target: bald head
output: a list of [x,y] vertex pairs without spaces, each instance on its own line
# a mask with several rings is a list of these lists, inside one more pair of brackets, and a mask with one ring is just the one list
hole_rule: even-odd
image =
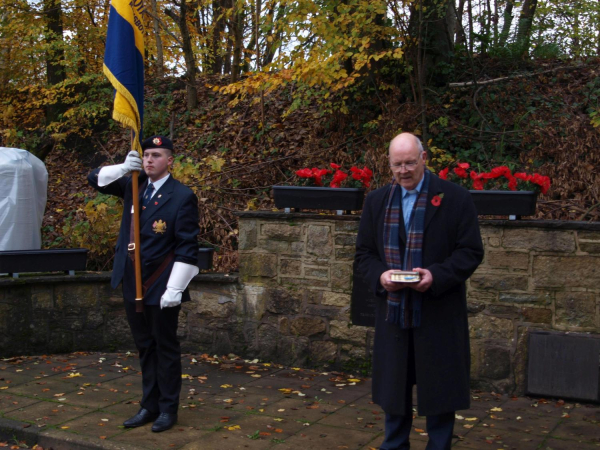
[[391,170],[396,181],[403,187],[408,190],[415,189],[423,177],[427,155],[424,151],[420,140],[414,135],[410,133],[401,133],[390,142],[389,151],[389,161]]

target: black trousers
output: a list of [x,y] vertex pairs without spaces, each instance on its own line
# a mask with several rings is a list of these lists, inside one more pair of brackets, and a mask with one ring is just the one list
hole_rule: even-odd
[[[395,415],[386,413],[385,424],[385,438],[380,448],[382,450],[406,450],[410,449],[410,444],[409,439],[412,428],[413,413],[412,408],[412,393],[416,378],[414,356],[414,343],[412,330],[409,331],[408,359],[407,376],[408,380],[406,388],[407,407],[404,415]],[[426,416],[426,427],[428,435],[428,443],[426,447],[427,450],[450,450],[452,442],[453,430],[455,419],[455,412],[450,412],[445,414]]]
[[143,394],[141,402],[141,406],[153,413],[166,413],[173,414],[177,413],[182,382],[181,353],[180,344],[177,337],[178,319],[181,306],[166,308],[144,305],[144,313],[135,313],[135,302],[125,301],[125,306],[128,320],[139,355],[141,365],[143,385]]

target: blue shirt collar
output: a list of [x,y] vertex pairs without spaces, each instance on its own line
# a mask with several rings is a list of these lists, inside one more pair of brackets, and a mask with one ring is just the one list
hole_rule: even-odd
[[403,186],[401,186],[402,196],[402,198],[404,198],[408,195],[414,193],[419,194],[421,190],[424,180],[424,176],[423,176],[418,184],[415,189],[410,191],[406,190]]

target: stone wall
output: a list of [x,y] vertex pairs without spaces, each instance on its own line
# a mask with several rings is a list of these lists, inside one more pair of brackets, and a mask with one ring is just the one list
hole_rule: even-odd
[[[192,301],[183,305],[179,333],[184,351],[224,354],[233,353],[249,358],[258,358],[290,365],[338,368],[350,371],[369,371],[373,334],[373,328],[354,326],[350,323],[350,305],[354,248],[359,216],[247,212],[239,214],[240,274],[201,274],[190,284]],[[481,229],[486,252],[483,263],[467,283],[472,353],[472,379],[476,386],[497,391],[523,393],[526,385],[528,334],[535,329],[600,334],[600,223],[524,221],[481,221]],[[65,352],[80,350],[122,350],[133,349],[120,291],[110,289],[108,273],[67,276],[39,276],[16,279],[0,278],[0,356]]]

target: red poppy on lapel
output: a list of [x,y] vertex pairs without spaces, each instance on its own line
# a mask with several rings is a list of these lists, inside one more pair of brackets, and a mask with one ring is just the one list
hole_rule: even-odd
[[443,197],[443,193],[442,196],[438,195],[436,195],[432,198],[431,203],[432,205],[436,207],[440,206]]
[[155,205],[158,205],[158,202],[155,202]]

